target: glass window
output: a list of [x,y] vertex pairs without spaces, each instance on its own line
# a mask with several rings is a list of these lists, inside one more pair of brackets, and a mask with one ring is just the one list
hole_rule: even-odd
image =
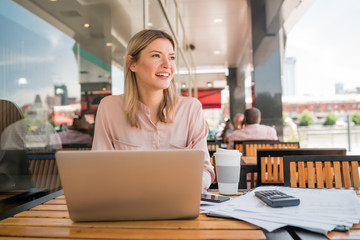
[[[0,1],[0,32],[4,33],[0,39],[0,70],[1,74],[0,83],[0,99],[8,100],[18,105],[22,112],[28,127],[16,136],[26,142],[20,146],[19,142],[6,141],[14,146],[7,145],[6,148],[16,147],[35,148],[57,148],[62,142],[51,143],[48,134],[53,135],[55,130],[67,125],[71,125],[73,120],[73,114],[80,111],[80,88],[76,55],[74,51],[75,41],[65,34],[12,1]],[[68,106],[66,111],[55,106]],[[1,141],[4,149],[4,141]]]

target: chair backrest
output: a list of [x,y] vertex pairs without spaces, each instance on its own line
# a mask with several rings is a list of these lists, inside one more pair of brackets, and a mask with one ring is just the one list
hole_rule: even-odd
[[234,149],[235,149],[239,150],[242,154],[243,156],[247,156],[243,153],[245,153],[245,150],[244,143],[251,144],[266,144],[277,143],[280,141],[276,140],[272,141],[268,140],[243,140],[241,141],[234,141]]
[[14,103],[7,100],[1,99],[0,102],[0,137],[1,135],[1,134],[7,126],[11,125],[11,124],[23,119],[23,115],[21,109]]
[[299,142],[290,142],[270,141],[259,141],[261,142],[245,141],[247,142],[243,142],[243,155],[246,156],[257,156],[257,150],[260,149],[296,149],[300,148],[300,146]]
[[73,150],[90,150],[92,149],[92,145],[86,144],[63,144],[62,147],[63,148],[58,150],[68,150],[66,151]]
[[285,186],[308,188],[360,188],[359,168],[360,160],[360,156],[345,156],[325,155],[321,156],[315,155],[311,155],[307,156],[284,156],[284,168]]
[[283,157],[287,156],[296,155],[346,155],[346,148],[304,148],[302,149],[263,149],[257,150],[257,185],[284,185],[284,164]]
[[61,189],[61,184],[59,175],[56,163],[55,155],[55,151],[51,152],[27,152],[27,156],[29,163],[29,170],[31,174],[33,185],[36,188],[47,188],[50,192],[54,192]]
[[212,157],[214,153],[215,153],[217,148],[221,148],[221,143],[219,142],[209,142],[208,140],[207,145],[210,157]]
[[219,142],[207,142],[207,146],[209,151],[216,151],[216,148],[220,148],[221,147],[221,143]]

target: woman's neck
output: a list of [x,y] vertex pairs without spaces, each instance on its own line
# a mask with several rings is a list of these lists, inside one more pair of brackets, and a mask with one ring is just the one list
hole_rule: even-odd
[[141,94],[140,95],[140,101],[148,107],[149,107],[151,116],[151,120],[155,123],[159,120],[158,116],[159,108],[160,105],[163,100],[163,91],[151,92],[148,91]]

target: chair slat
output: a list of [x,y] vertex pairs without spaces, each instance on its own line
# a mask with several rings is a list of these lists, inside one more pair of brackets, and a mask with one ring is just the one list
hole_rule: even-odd
[[258,147],[258,145],[253,145],[251,151],[251,156],[256,156],[257,151]]
[[345,188],[349,188],[351,187],[350,170],[349,166],[349,162],[345,161],[343,162],[342,163],[343,176],[344,186]]
[[306,187],[305,183],[304,166],[304,162],[298,162],[298,177],[299,187],[304,188]]
[[279,167],[280,175],[279,182],[284,183],[284,168],[283,157],[278,157],[279,163]]
[[307,165],[307,178],[308,188],[315,188],[315,174],[314,163],[312,162],[308,162]]
[[331,164],[330,162],[326,162],[324,163],[325,167],[325,177],[326,187],[328,188],[332,188],[333,186],[333,180],[331,168]]
[[262,157],[261,160],[261,181],[264,182],[266,181],[266,167],[267,157]]
[[335,188],[342,188],[341,172],[340,167],[340,163],[339,161],[335,161],[333,164],[334,168],[334,172],[335,184]]
[[270,157],[267,158],[267,164],[266,162],[267,168],[267,172],[266,170],[267,176],[266,182],[272,182],[273,177],[272,174],[272,158]]
[[352,171],[353,187],[358,188],[360,187],[359,174],[358,166],[359,168],[359,166],[357,161],[352,161],[351,164]]
[[293,187],[297,187],[297,183],[296,174],[297,173],[296,168],[296,163],[294,162],[290,162],[290,186]]
[[273,169],[273,181],[274,183],[278,183],[279,181],[279,173],[278,169],[279,167],[278,162],[278,158],[275,157],[271,157],[272,161],[273,165],[272,163]]
[[316,172],[316,176],[317,188],[322,188],[324,187],[323,172],[322,162],[316,162],[315,165]]

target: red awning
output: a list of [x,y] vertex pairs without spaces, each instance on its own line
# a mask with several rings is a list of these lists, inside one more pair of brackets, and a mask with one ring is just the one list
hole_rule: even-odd
[[[198,91],[198,99],[202,104],[204,109],[221,108],[221,91],[224,89],[220,88],[199,88]],[[189,96],[189,91],[185,90],[182,90],[181,93],[182,96]],[[194,98],[194,91],[192,91],[192,95]]]

